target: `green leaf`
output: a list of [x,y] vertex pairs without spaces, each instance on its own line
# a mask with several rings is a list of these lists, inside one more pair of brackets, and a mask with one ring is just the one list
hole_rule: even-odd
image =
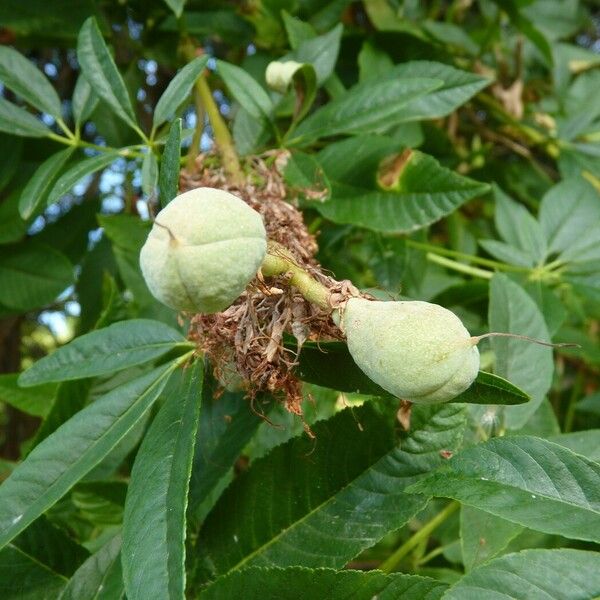
[[170,128],[168,138],[161,158],[159,180],[159,189],[160,205],[164,208],[178,193],[180,165],[182,120],[178,118],[172,124]]
[[[350,184],[336,177],[338,169],[336,163],[343,160],[341,156],[352,156],[351,152],[361,145],[368,143],[370,136],[357,140],[349,140],[335,144],[335,154],[330,149],[325,163],[321,163],[332,184],[332,194],[330,199],[324,202],[315,202],[309,205],[334,222],[353,224],[373,230],[398,233],[410,233],[433,223],[450,214],[467,201],[486,193],[489,187],[485,184],[465,177],[442,166],[432,157],[415,150],[404,151],[402,168],[393,191],[376,191],[368,187],[367,169],[361,170],[365,177],[360,185]],[[371,177],[375,179],[375,173],[371,171]]]
[[594,92],[600,84],[600,72],[592,69],[578,77],[570,87],[564,102],[565,118],[557,120],[557,137],[562,140],[576,141],[577,137],[586,133],[586,130],[594,128],[593,124],[600,116],[600,108],[595,100]]
[[177,18],[180,18],[183,12],[185,4],[186,4],[187,0],[164,0],[165,2],[173,12]]
[[25,4],[20,0],[4,0],[0,4],[0,21],[5,28],[10,28],[19,36],[35,38],[39,36],[45,40],[52,39],[66,45],[75,36],[84,19],[91,14],[98,13],[98,9],[91,0],[80,0],[75,3],[70,0],[54,0],[50,2],[43,0],[29,0]]
[[15,547],[40,564],[60,575],[70,577],[89,556],[89,552],[82,546],[77,543],[63,530],[54,525],[43,515],[37,519],[18,536],[12,541],[11,546]]
[[550,189],[545,195],[540,206],[539,217],[540,223],[547,240],[549,253],[554,254],[558,253],[561,260],[578,263],[600,259],[600,234],[597,225],[600,220],[600,199],[598,191],[587,181],[580,177],[573,177],[562,181]]
[[479,241],[480,246],[493,257],[503,262],[514,265],[526,267],[530,267],[533,266],[533,260],[526,252],[506,243],[495,240],[484,239]]
[[74,574],[60,596],[58,600],[118,600],[124,596],[124,591],[121,573],[120,555],[121,545],[121,535],[116,535],[94,554],[88,558]]
[[[390,397],[389,393],[368,378],[355,363],[349,352],[346,344],[341,342],[306,342],[303,346],[299,356],[297,370],[299,377],[304,381],[344,392],[365,394],[386,397]],[[470,388],[457,397],[454,402],[478,404],[497,404],[510,405],[521,404],[530,400],[529,396],[512,384],[499,376],[480,371],[477,378]],[[290,349],[294,349],[294,345],[289,344]]]
[[270,125],[266,120],[253,118],[244,108],[240,107],[234,116],[233,131],[234,140],[236,148],[239,154],[243,156],[248,154],[257,153],[260,149],[265,147],[270,138]]
[[19,211],[23,219],[28,219],[33,215],[40,211],[46,204],[47,197],[51,189],[55,184],[62,169],[76,149],[73,146],[52,155],[41,164],[30,179],[21,194],[19,201]]
[[303,152],[295,151],[291,153],[285,167],[284,173],[284,178],[287,185],[287,194],[293,197],[297,196],[302,199],[313,200],[316,198],[323,200],[329,197],[331,192],[331,187],[328,179],[323,169],[313,154],[308,154]]
[[414,99],[424,95],[442,85],[442,80],[423,78],[378,81],[374,83],[370,81],[356,85],[343,95],[333,100],[306,118],[295,131],[292,139],[287,142],[291,145],[298,144],[307,145],[323,137],[344,134],[370,133],[377,129],[387,129],[400,121],[404,106]]
[[[546,347],[516,339],[501,337],[494,337],[490,339],[495,356],[495,373],[507,379],[525,391],[533,400],[527,404],[519,407],[506,408],[506,426],[510,429],[518,429],[523,426],[539,406],[550,387],[554,369],[551,349]],[[491,331],[512,333],[522,335],[549,342],[549,334],[542,314],[533,299],[516,283],[504,275],[496,273],[490,282],[489,324]]]
[[[296,98],[294,107],[292,125],[302,119],[310,109],[316,97],[317,89],[316,75],[314,67],[308,63],[301,63],[296,69],[289,83],[290,86],[293,86]],[[283,89],[273,86],[275,90],[283,94],[287,93],[287,89]]]
[[164,403],[143,440],[134,464],[125,506],[123,533],[123,571],[127,597],[131,600],[152,598],[179,599],[185,596],[185,550],[187,497],[202,395],[203,362],[198,360],[195,364],[175,372],[163,393]]
[[0,257],[0,304],[21,311],[29,310],[43,306],[53,301],[62,292],[73,283],[74,278],[73,267],[66,257],[61,253],[49,246],[29,240],[17,245],[3,247]]
[[367,406],[356,410],[346,409],[331,419],[317,423],[314,428],[317,445],[305,435],[276,448],[264,458],[255,460],[249,470],[237,478],[224,494],[206,520],[198,542],[198,549],[218,575],[250,566],[288,566],[298,564],[313,567],[323,566],[340,568],[361,551],[373,545],[388,533],[401,527],[427,503],[427,497],[416,497],[404,494],[404,488],[441,462],[440,450],[454,451],[462,438],[464,423],[464,408],[455,404],[413,408],[413,432],[400,449],[394,444],[389,423]]
[[[0,152],[2,153],[3,159],[0,165],[0,190],[3,190],[13,179],[23,158],[23,139],[19,137],[6,134],[0,132]],[[0,235],[0,239],[4,236]],[[4,220],[3,218],[0,223]]]
[[8,543],[38,517],[57,502],[66,492],[104,458],[127,434],[151,407],[162,391],[167,377],[172,371],[176,363],[171,362],[155,369],[149,373],[115,389],[86,407],[37,446],[0,486],[0,548]]
[[596,462],[600,462],[600,429],[591,429],[587,430],[549,436],[548,440],[565,447],[576,453]]
[[376,181],[376,174],[380,164],[383,159],[402,150],[402,145],[395,139],[380,135],[367,135],[358,136],[329,144],[317,154],[318,161],[332,180],[359,187],[372,187]]
[[513,538],[523,531],[523,526],[511,522],[471,506],[463,505],[461,509],[460,522],[460,531],[462,555],[465,570],[468,572],[479,565],[487,562],[502,552]]
[[267,598],[275,598],[279,600],[296,600],[300,597],[309,599],[346,600],[351,598],[355,600],[390,600],[402,598],[402,600],[439,600],[447,588],[447,584],[430,578],[415,575],[399,574],[387,575],[379,571],[362,572],[354,570],[338,571],[331,569],[310,569],[302,567],[283,568],[252,568],[230,574],[219,579],[203,591],[201,595],[202,600],[221,600],[242,597],[246,600],[263,600]]
[[91,382],[88,380],[80,380],[78,381],[70,381],[61,383],[57,389],[52,406],[41,425],[38,429],[30,442],[30,448],[33,448],[84,407],[88,400],[89,393]]
[[[251,24],[238,12],[229,7],[221,9],[196,11],[185,10],[185,24],[187,33],[191,34],[199,38],[217,36],[226,41],[228,45],[245,49],[252,40],[255,31]],[[178,34],[181,29],[174,15],[170,16],[163,20],[159,29]]]
[[0,590],[3,600],[55,600],[66,583],[67,579],[38,562],[34,557],[11,545],[0,550]]
[[85,177],[103,169],[116,160],[120,155],[116,152],[110,152],[83,159],[68,169],[59,177],[49,193],[46,203],[48,206],[59,201],[64,195],[68,194],[77,183]]
[[79,34],[77,48],[77,57],[83,73],[95,93],[107,103],[116,115],[135,129],[136,121],[134,110],[125,84],[105,43],[95,18],[90,16],[82,26]]
[[154,110],[153,121],[153,127],[157,128],[163,123],[170,119],[180,105],[189,95],[193,87],[195,82],[205,68],[209,58],[208,54],[196,58],[181,69],[171,81],[168,86],[159,99]]
[[263,422],[259,414],[251,409],[250,403],[243,392],[220,391],[218,384],[210,374],[210,365],[207,365],[207,371],[204,376],[201,414],[198,429],[190,482],[188,515],[190,519],[199,520],[198,510],[207,511],[206,500],[231,469],[248,442]]
[[142,182],[142,190],[145,195],[151,198],[155,195],[158,178],[158,163],[155,155],[152,150],[148,149],[143,159],[141,172]]
[[514,263],[523,266],[532,267],[543,263],[547,253],[547,247],[545,238],[539,223],[529,212],[525,207],[515,202],[496,185],[494,189],[495,209],[495,222],[497,230],[505,242],[521,252],[525,256],[526,264]]
[[45,417],[51,408],[53,399],[57,388],[57,384],[45,384],[24,389],[16,383],[20,373],[0,374],[0,401],[4,402],[26,413],[34,416]]
[[362,82],[370,79],[379,78],[386,75],[393,66],[393,62],[389,55],[375,46],[368,40],[363,43],[360,51],[358,55],[359,81]]
[[476,569],[462,578],[445,593],[444,600],[481,600],[485,598],[501,600],[530,600],[534,598],[544,598],[544,600],[579,600],[585,598],[597,598],[600,594],[600,553],[569,549],[532,549],[504,556]]
[[287,10],[282,10],[281,15],[288,38],[291,49],[297,49],[302,42],[316,37],[317,33],[311,24],[300,20],[299,18],[292,16]]
[[81,271],[76,284],[76,293],[81,307],[81,311],[77,331],[78,335],[85,333],[94,328],[107,305],[105,292],[107,288],[106,279],[110,278],[114,280],[118,271],[109,239],[104,235],[95,246],[85,254],[81,266]]
[[146,319],[133,319],[113,324],[108,327],[81,336],[36,362],[19,377],[19,385],[28,386],[51,382],[85,378],[108,374],[156,359],[178,346],[186,343],[185,339],[179,332],[160,322]]
[[84,75],[80,74],[77,80],[74,90],[72,100],[72,108],[75,121],[78,126],[86,121],[94,111],[98,103],[98,97],[94,92],[88,81]]
[[455,398],[452,402],[460,402],[473,404],[494,405],[506,405],[510,406],[523,404],[531,400],[530,396],[522,390],[505,379],[496,375],[482,371],[479,371],[478,375],[475,381],[467,390]]
[[27,137],[45,137],[52,133],[43,122],[22,108],[0,97],[0,131],[15,135]]
[[533,23],[524,13],[521,8],[522,3],[518,0],[493,0],[501,9],[505,11],[513,25],[526,36],[539,51],[547,63],[551,66],[553,62],[552,51],[549,42],[541,31],[537,29]]
[[41,111],[53,116],[57,119],[61,119],[61,102],[59,97],[52,85],[42,72],[29,60],[17,51],[9,46],[0,46],[0,80],[5,86],[24,99],[28,103]]
[[600,464],[575,454],[566,448],[539,438],[524,436],[509,436],[493,439],[460,452],[435,473],[412,486],[408,492],[450,497],[515,523],[543,532],[582,540],[600,542]]
[[332,75],[338,57],[343,28],[341,23],[330,31],[322,35],[302,40],[299,44],[296,50],[282,60],[289,58],[300,63],[306,63],[313,66],[316,74],[317,86],[321,85]]
[[432,78],[443,82],[441,86],[421,97],[412,100],[402,111],[401,120],[406,121],[439,118],[446,116],[465,103],[473,96],[491,83],[490,79],[437,62],[425,61],[412,61],[395,66],[386,72],[385,79],[390,80],[415,77],[422,78]]
[[151,227],[151,222],[142,220],[137,216],[121,214],[115,215],[105,215],[99,214],[97,218],[106,235],[112,241],[112,248],[118,267],[119,272],[126,286],[133,294],[138,310],[137,315],[162,321],[176,326],[176,313],[171,309],[158,302],[150,292],[141,271],[139,261],[140,250],[145,242]]
[[[390,397],[389,393],[368,378],[355,363],[345,343],[339,342],[326,342],[322,343],[310,342],[305,342],[300,352],[297,368],[297,374],[303,381],[344,392],[365,394],[377,396]],[[296,344],[291,344],[287,347],[292,350],[296,350]]]
[[63,253],[74,264],[79,265],[89,248],[89,232],[97,228],[96,214],[100,209],[101,204],[99,194],[95,194],[79,204],[75,202],[71,204],[67,212],[62,214],[59,219],[46,223],[43,229],[36,235],[35,239],[41,242],[52,246],[57,250]]
[[232,95],[247,112],[254,117],[258,119],[271,120],[273,109],[273,105],[269,96],[262,86],[249,74],[243,69],[237,66],[227,62],[220,60],[217,63],[217,71],[227,86]]
[[[91,478],[99,468],[97,467],[88,474],[85,479],[77,484],[73,489],[70,495],[71,502],[78,512],[78,516],[96,526],[103,527],[122,524],[124,507],[128,484],[123,481],[95,481]],[[138,422],[147,425],[147,419],[143,418]]]
[[458,51],[457,54],[467,54],[473,56],[477,55],[479,51],[479,46],[471,37],[464,28],[453,23],[431,20],[427,20],[422,23],[423,29],[434,39],[450,47],[451,50]]

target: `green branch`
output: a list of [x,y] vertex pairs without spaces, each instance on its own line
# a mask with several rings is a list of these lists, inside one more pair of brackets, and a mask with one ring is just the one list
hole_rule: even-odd
[[315,304],[328,311],[332,309],[329,301],[330,295],[330,290],[325,286],[314,279],[313,276],[297,264],[291,254],[282,246],[275,242],[269,242],[269,246],[267,254],[261,266],[261,272],[265,277],[286,274],[290,275],[289,284],[296,287],[305,299]]

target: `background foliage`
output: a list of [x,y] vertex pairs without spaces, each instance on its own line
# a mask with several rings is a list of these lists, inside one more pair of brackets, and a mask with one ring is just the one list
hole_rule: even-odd
[[[0,476],[0,589],[2,598],[229,598],[242,594],[244,598],[483,598],[588,598],[600,596],[600,394],[598,390],[600,295],[600,16],[583,0],[499,0],[415,2],[410,0],[253,0],[248,2],[4,0],[0,5]],[[492,331],[513,332],[552,342],[576,341],[581,348],[555,350],[500,337],[481,345],[483,373],[467,393],[451,404],[413,407],[409,432],[396,419],[398,404],[357,370],[343,344],[305,345],[297,372],[305,382],[305,415],[316,437],[303,435],[302,424],[267,396],[258,399],[262,420],[239,392],[219,390],[208,364],[190,358],[194,349],[176,315],[151,298],[139,270],[138,256],[154,213],[176,195],[180,169],[193,173],[199,153],[212,149],[217,139],[221,162],[232,178],[244,176],[245,157],[279,148],[291,152],[285,173],[290,199],[299,203],[310,231],[318,235],[322,266],[379,297],[430,300],[454,310],[474,335]],[[301,65],[288,89],[268,89],[264,70],[272,60],[295,60]]]

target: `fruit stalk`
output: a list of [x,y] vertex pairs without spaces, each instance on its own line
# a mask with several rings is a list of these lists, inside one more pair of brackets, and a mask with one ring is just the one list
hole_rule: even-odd
[[[238,185],[244,182],[244,176],[231,134],[225,122],[222,117],[213,97],[204,73],[202,73],[195,82],[195,91],[207,114],[212,128],[215,142],[220,154],[223,166],[229,177],[232,183]],[[183,46],[183,52],[187,60],[193,60],[197,55],[197,51],[193,43],[189,40]]]
[[330,298],[330,290],[325,286],[319,282],[309,273],[297,264],[292,255],[283,246],[271,240],[268,244],[267,254],[261,266],[261,271],[262,275],[267,277],[285,274],[289,274],[289,284],[297,288],[304,298],[310,302],[315,304],[327,311],[331,311]]

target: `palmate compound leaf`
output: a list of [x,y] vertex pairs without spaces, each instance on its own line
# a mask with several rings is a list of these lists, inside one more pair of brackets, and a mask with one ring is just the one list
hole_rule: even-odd
[[168,376],[177,366],[179,361],[175,360],[156,368],[144,375],[116,388],[86,407],[39,444],[0,486],[0,548],[8,543],[38,517],[59,500],[64,494],[107,456],[111,451],[144,416],[161,393]]
[[467,505],[473,506],[497,516],[535,530],[576,539],[600,542],[600,464],[578,455],[563,447],[540,438],[525,436],[509,436],[493,439],[464,450],[450,460],[437,471],[409,488],[409,492],[453,498]]
[[123,527],[123,551],[122,555],[123,573],[128,600],[162,600],[183,598],[185,593],[185,550],[187,498],[202,395],[203,365],[201,360],[173,374],[163,394],[165,401],[147,433],[136,456],[126,500]]
[[532,549],[503,556],[475,569],[452,586],[443,596],[444,600],[481,600],[485,599],[504,600],[529,600],[533,599],[556,600],[586,600],[600,596],[600,553],[569,549]]
[[300,563],[309,567],[342,567],[361,551],[373,545],[388,533],[401,527],[428,502],[427,496],[411,498],[404,489],[443,461],[441,450],[455,451],[461,441],[465,423],[464,405],[415,406],[412,417],[413,431],[400,448],[395,445],[390,424],[368,405],[356,410],[348,409],[314,427],[315,441],[304,435],[276,448],[264,458],[256,460],[248,471],[236,479],[221,498],[206,520],[197,544],[201,562],[209,567],[212,577],[252,566],[290,566]]
[[273,568],[259,568],[255,567],[232,573],[219,579],[201,592],[200,596],[201,600],[226,600],[237,597],[242,597],[246,600],[263,600],[267,598],[275,598],[279,600],[295,600],[299,598],[337,600],[371,600],[375,597],[379,600],[394,600],[398,598],[405,600],[439,600],[447,588],[447,584],[434,579],[414,575],[400,574],[387,575],[379,571],[364,572],[351,570],[339,571],[324,568],[310,569],[303,567]]
[[72,380],[109,374],[156,359],[178,346],[184,347],[188,344],[180,333],[163,323],[147,319],[134,319],[116,323],[105,328],[81,336],[38,361],[19,376],[19,385],[24,386],[37,385],[50,382]]

